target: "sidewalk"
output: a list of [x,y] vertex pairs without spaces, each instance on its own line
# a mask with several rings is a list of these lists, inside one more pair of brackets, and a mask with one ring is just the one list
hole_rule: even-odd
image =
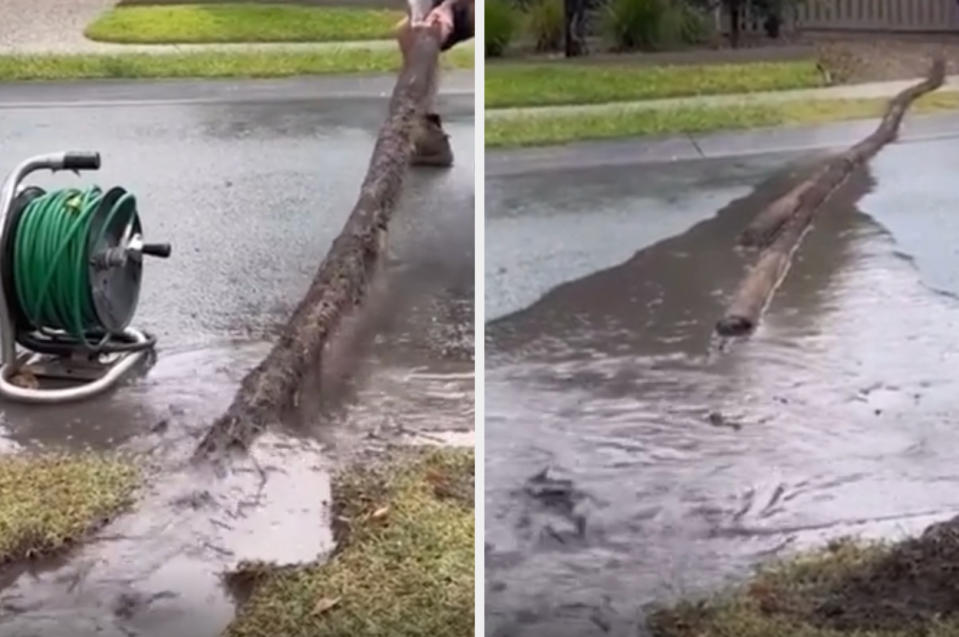
[[352,48],[379,50],[395,50],[396,44],[391,40],[302,43],[161,44],[149,45],[105,43],[89,40],[83,34],[84,29],[97,17],[114,6],[117,0],[0,0],[3,7],[3,27],[0,31],[0,55],[21,54],[108,54],[137,53],[180,53],[190,51],[232,50],[255,51],[310,51]]
[[87,41],[83,36],[83,31],[89,22],[115,4],[115,0],[0,0],[3,6],[3,27],[0,31],[0,53],[55,52],[63,53],[81,52]]
[[[575,115],[598,115],[655,109],[671,109],[681,107],[715,107],[761,103],[779,103],[792,101],[885,98],[893,96],[905,88],[919,82],[922,78],[915,79],[836,86],[823,88],[786,90],[740,94],[698,96],[611,103],[491,109],[486,110],[486,121],[499,118]],[[948,76],[939,91],[959,91],[959,75]]]
[[[486,151],[485,174],[487,178],[531,173],[581,169],[586,167],[669,163],[677,161],[795,152],[827,151],[846,148],[873,132],[879,120],[879,118],[803,126],[780,127],[695,134],[679,134],[669,136],[578,142],[555,146],[508,149],[490,149]],[[896,143],[909,143],[927,140],[959,138],[959,113],[942,113],[933,115],[906,115]]]

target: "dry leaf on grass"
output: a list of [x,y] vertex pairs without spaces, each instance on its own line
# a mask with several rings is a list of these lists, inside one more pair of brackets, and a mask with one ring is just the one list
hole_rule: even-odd
[[321,614],[328,611],[337,605],[340,601],[342,597],[331,598],[323,597],[318,600],[314,607],[313,612],[315,614]]
[[377,509],[371,515],[372,519],[378,519],[386,516],[389,511],[389,506],[384,506]]

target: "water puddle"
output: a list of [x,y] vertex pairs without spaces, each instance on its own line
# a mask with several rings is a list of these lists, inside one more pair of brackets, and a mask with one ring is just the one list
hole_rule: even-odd
[[146,479],[133,512],[122,516],[63,558],[39,561],[22,570],[0,592],[0,634],[27,636],[86,635],[218,635],[234,615],[234,601],[219,577],[243,560],[266,560],[287,563],[315,560],[333,548],[329,524],[329,463],[317,442],[269,434],[257,441],[249,458],[237,462],[222,479],[188,462],[198,437],[211,420],[226,407],[241,376],[267,352],[267,343],[225,343],[201,350],[161,351],[156,364],[144,378],[135,379],[105,398],[67,406],[39,407],[7,406],[6,415],[5,441],[28,448],[118,448],[135,453]]
[[219,341],[159,350],[153,365],[139,378],[131,378],[112,391],[94,400],[60,405],[39,405],[5,404],[0,437],[28,447],[42,447],[109,449],[136,442],[137,450],[153,442],[167,447],[195,434],[227,407],[240,380],[268,351],[269,345],[264,342]]
[[0,634],[45,637],[94,634],[155,636],[220,634],[234,615],[234,602],[220,576],[245,560],[264,560],[287,564],[320,559],[334,547],[329,527],[329,478],[324,456],[314,443],[267,434],[256,442],[250,458],[239,462],[225,479],[217,479],[204,470],[185,464],[160,473],[142,495],[133,514],[121,516],[89,542],[71,552],[68,559],[37,564],[0,593],[0,606],[7,611],[0,623]]

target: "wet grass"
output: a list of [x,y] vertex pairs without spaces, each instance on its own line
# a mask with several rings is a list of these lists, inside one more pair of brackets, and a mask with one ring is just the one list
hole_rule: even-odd
[[[889,102],[886,98],[875,99],[846,99],[793,101],[778,103],[745,103],[734,105],[692,105],[669,108],[626,109],[595,113],[519,114],[485,119],[486,147],[513,147],[558,144],[580,140],[591,140],[684,133],[702,133],[714,131],[824,123],[834,121],[880,117]],[[916,102],[909,112],[926,113],[959,109],[959,92],[941,92],[927,95]]]
[[248,564],[229,577],[232,584],[253,584],[252,593],[227,631],[230,637],[273,636],[405,636],[460,637],[474,633],[474,543],[473,498],[474,454],[470,451],[445,449],[420,452],[379,469],[361,468],[337,477],[333,487],[334,506],[340,524],[338,552],[325,564],[279,569],[261,564]]
[[[344,47],[313,51],[292,50],[196,51],[165,53],[0,55],[0,81],[124,78],[212,78],[235,77],[246,78],[395,71],[400,67],[400,54],[392,49],[373,49]],[[471,45],[456,48],[441,56],[441,64],[447,68],[471,68],[473,64],[473,49]]]
[[153,43],[306,42],[388,39],[392,37],[395,26],[403,16],[402,12],[393,10],[343,7],[317,7],[277,4],[236,3],[238,4],[143,6],[113,8],[103,14],[87,27],[84,35],[94,40],[122,43]]
[[959,568],[959,525],[954,521],[930,527],[921,537],[894,544],[858,544],[850,540],[835,541],[825,549],[765,568],[739,589],[701,602],[683,602],[674,607],[653,612],[647,621],[653,637],[942,637],[959,636],[959,582],[955,579]]
[[726,94],[817,87],[824,85],[825,81],[814,60],[785,62],[712,65],[643,66],[579,65],[554,63],[538,64],[488,64],[485,71],[485,101],[487,108],[600,103],[700,95]]
[[132,466],[120,460],[90,455],[75,456],[55,455],[32,456],[26,455],[2,455],[0,459],[0,563],[28,558],[59,551],[80,538],[130,503],[133,490],[137,481],[137,473]]

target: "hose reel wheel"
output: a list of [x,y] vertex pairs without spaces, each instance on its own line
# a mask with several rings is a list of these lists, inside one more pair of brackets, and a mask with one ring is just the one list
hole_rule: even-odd
[[142,227],[133,195],[119,186],[104,193],[97,187],[46,192],[34,186],[20,191],[9,211],[9,223],[3,246],[3,286],[17,330],[17,340],[32,350],[62,354],[80,348],[89,351],[128,351],[143,344],[131,344],[127,332],[137,307],[142,277],[142,254],[167,257],[171,250],[167,244],[143,245]]
[[[90,258],[88,262],[88,274],[93,307],[100,326],[113,335],[122,334],[132,321],[138,303],[142,274],[142,259],[125,253],[132,239],[141,237],[142,229],[134,196],[122,188],[116,187],[104,194],[91,222],[88,247]],[[117,255],[113,261],[110,255]]]

